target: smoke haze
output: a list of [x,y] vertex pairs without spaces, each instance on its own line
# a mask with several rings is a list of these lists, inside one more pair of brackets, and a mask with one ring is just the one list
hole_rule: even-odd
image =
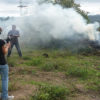
[[[33,47],[52,47],[64,48],[68,47],[77,48],[85,47],[86,44],[81,41],[84,41],[85,39],[94,40],[99,40],[99,38],[97,38],[99,33],[95,30],[97,29],[99,25],[98,23],[92,24],[87,24],[86,20],[72,8],[63,9],[60,5],[54,5],[50,3],[37,4],[39,3],[34,1],[30,8],[30,10],[26,15],[28,16],[24,16],[17,18],[15,18],[7,22],[6,27],[10,27],[12,24],[16,24],[20,30],[21,32],[21,43],[23,43],[29,45]],[[10,28],[6,28],[6,33],[4,34],[7,34],[7,32],[9,29]]]

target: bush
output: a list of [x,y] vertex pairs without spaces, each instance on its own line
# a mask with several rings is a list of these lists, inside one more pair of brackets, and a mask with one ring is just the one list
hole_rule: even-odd
[[51,86],[43,85],[39,87],[39,90],[36,95],[32,96],[31,100],[66,100],[66,95],[70,94],[69,93],[68,89],[67,89],[63,87],[55,86]]

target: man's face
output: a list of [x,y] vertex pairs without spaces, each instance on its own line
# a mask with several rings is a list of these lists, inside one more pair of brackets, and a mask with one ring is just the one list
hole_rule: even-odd
[[12,30],[16,30],[16,26],[14,25],[12,25]]

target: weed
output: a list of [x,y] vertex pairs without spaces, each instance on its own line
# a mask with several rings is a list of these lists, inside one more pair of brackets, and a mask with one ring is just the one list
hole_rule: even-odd
[[25,68],[20,69],[18,73],[22,75],[24,75],[28,74],[32,75],[36,74],[36,71],[34,69],[27,67],[23,67]]
[[20,87],[18,84],[19,83],[14,82],[10,82],[9,85],[9,89],[7,90],[11,91],[15,91],[21,88]]
[[37,66],[41,64],[42,63],[42,59],[40,58],[34,58],[32,59],[24,64],[27,64],[25,65],[32,66]]
[[30,100],[66,100],[66,95],[70,94],[69,93],[69,90],[68,89],[64,87],[54,86],[43,85],[39,87],[39,92],[38,90],[37,94],[36,94],[30,98],[32,99]]
[[84,79],[88,77],[89,73],[88,69],[85,67],[79,67],[75,66],[77,67],[72,66],[74,67],[69,67],[67,70],[66,75],[69,76],[83,78]]
[[86,88],[87,86],[87,89],[94,91],[100,91],[100,79],[96,78],[94,79],[93,79],[88,82]]
[[16,66],[16,60],[14,59],[8,59],[8,63],[10,67],[12,67]]
[[56,63],[52,62],[49,62],[45,63],[45,64],[41,66],[41,69],[45,71],[53,71],[59,69],[59,67]]
[[31,60],[31,57],[27,56],[25,56],[24,55],[23,60]]

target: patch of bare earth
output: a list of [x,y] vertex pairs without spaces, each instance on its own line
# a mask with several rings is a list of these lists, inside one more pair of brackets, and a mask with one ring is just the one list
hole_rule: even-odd
[[[12,73],[12,72],[16,74],[12,74],[10,76],[10,78],[11,82],[17,79],[18,79],[17,81],[20,86],[21,87],[17,89],[17,90],[9,92],[10,95],[14,95],[15,97],[15,99],[13,100],[29,100],[30,96],[34,94],[36,92],[37,88],[37,86],[33,84],[32,86],[32,84],[28,84],[28,82],[32,81],[40,83],[47,83],[55,85],[63,85],[61,86],[65,85],[66,87],[70,87],[70,86],[72,83],[73,85],[76,80],[72,78],[73,79],[66,78],[66,75],[62,72],[52,72],[36,71],[37,72],[33,75],[29,70],[30,73],[24,75],[22,74],[21,76],[21,72],[19,75],[19,71],[23,69],[24,68],[16,67],[15,67],[11,69],[10,72]],[[75,88],[76,92],[75,95],[70,96],[68,100],[100,100],[100,98],[99,94],[95,94],[91,92],[86,91],[84,85],[82,84],[77,84],[75,83]],[[27,83],[23,85],[19,83],[23,80],[25,82]],[[33,67],[32,69],[34,69]]]
[[79,93],[81,94],[77,94],[73,97],[71,97],[67,100],[100,100],[100,97],[93,94],[88,94],[90,93],[84,94],[83,94]]
[[9,95],[14,95],[14,100],[29,100],[30,96],[32,96],[36,90],[36,87],[33,85],[28,85],[30,84],[26,85],[25,85],[20,88],[20,89],[15,91],[9,92]]

